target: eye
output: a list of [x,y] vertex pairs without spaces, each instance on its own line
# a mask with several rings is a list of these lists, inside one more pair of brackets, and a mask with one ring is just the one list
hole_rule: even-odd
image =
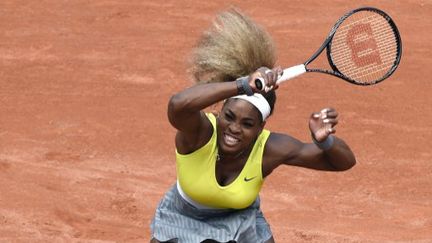
[[233,116],[229,113],[225,113],[225,116],[226,120],[232,121],[233,120]]
[[254,126],[255,125],[249,122],[244,122],[243,125],[244,126],[248,128],[250,128]]

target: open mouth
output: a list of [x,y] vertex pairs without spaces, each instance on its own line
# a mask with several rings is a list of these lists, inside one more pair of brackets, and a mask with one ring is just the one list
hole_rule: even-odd
[[231,146],[235,146],[240,143],[240,140],[237,138],[228,134],[224,133],[224,141],[226,145]]

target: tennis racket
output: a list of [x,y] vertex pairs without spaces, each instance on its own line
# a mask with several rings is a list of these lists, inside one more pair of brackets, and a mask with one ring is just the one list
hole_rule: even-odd
[[[356,85],[371,85],[379,83],[392,75],[398,66],[401,58],[402,50],[402,44],[398,29],[390,16],[381,10],[370,7],[364,7],[350,11],[340,18],[331,30],[328,36],[322,45],[305,63],[284,69],[282,75],[277,79],[277,84],[289,80],[306,72],[316,72],[328,74],[335,76]],[[324,69],[311,69],[307,66],[313,61],[322,53],[326,48],[327,58],[332,70]],[[255,82],[256,87],[261,90],[265,88],[265,80],[259,77]]]

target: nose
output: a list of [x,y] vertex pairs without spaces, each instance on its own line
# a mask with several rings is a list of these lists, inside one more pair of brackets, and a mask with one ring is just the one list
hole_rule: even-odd
[[228,127],[230,132],[234,134],[239,134],[241,132],[240,125],[235,122],[231,122],[233,123],[230,123]]

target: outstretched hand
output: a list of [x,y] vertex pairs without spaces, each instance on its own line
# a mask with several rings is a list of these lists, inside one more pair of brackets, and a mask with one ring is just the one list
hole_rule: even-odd
[[321,142],[325,140],[330,134],[334,134],[336,132],[335,127],[337,125],[338,121],[338,113],[335,109],[331,108],[325,108],[320,111],[321,112],[313,112],[309,121],[309,127],[312,135],[316,141]]
[[[281,75],[282,77],[282,69],[279,67],[275,67],[277,68],[270,69],[266,67],[262,67],[250,75],[249,81],[249,85],[250,85],[254,93],[263,93],[268,92],[271,90],[275,90],[279,87],[276,82]],[[261,78],[265,81],[265,86],[263,90],[258,89],[256,86],[255,81],[257,78]]]

